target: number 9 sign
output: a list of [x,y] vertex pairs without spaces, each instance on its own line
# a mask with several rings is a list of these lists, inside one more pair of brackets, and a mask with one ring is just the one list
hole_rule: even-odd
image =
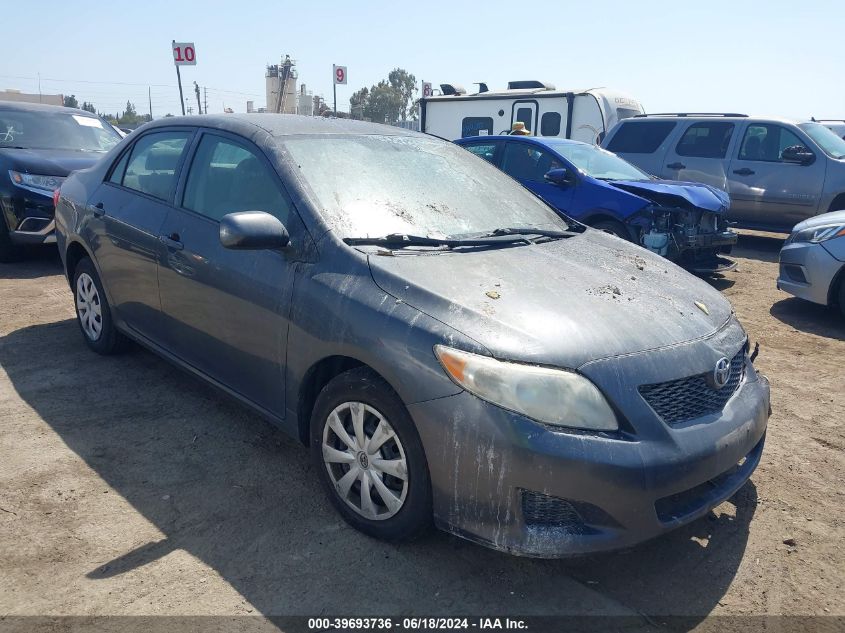
[[172,49],[175,66],[188,65],[196,65],[196,56],[194,43],[190,42],[172,42]]
[[347,83],[347,68],[344,66],[340,66],[334,65],[334,83],[346,85]]

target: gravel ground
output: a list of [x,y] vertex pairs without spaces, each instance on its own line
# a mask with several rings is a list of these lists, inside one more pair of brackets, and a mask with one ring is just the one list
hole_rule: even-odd
[[46,252],[0,271],[0,615],[206,615],[545,614],[689,615],[694,623],[713,614],[768,614],[845,615],[843,592],[844,451],[845,321],[832,311],[793,299],[775,289],[779,239],[745,234],[737,251],[738,269],[713,282],[733,303],[752,339],[762,345],[757,367],[771,378],[774,411],[762,462],[752,479],[735,497],[692,525],[630,550],[564,561],[518,559],[436,532],[411,545],[395,546],[372,540],[346,527],[324,499],[304,448],[224,396],[140,348],[120,357],[100,358],[86,350],[73,318],[72,298],[54,253]]

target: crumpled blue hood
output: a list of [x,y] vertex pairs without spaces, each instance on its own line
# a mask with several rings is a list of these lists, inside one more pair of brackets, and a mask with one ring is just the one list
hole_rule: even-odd
[[729,209],[730,201],[727,193],[711,186],[702,183],[684,182],[665,180],[645,180],[641,181],[611,181],[607,183],[613,186],[661,205],[668,206],[694,207],[716,213],[724,213]]

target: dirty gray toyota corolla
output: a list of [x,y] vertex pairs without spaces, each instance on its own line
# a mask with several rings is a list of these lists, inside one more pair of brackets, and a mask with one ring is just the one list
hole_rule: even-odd
[[[557,556],[631,545],[697,518],[741,488],[760,460],[769,410],[769,384],[753,370],[745,333],[719,292],[665,260],[615,237],[567,221],[495,168],[450,143],[384,126],[274,116],[179,118],[149,125],[115,149],[98,167],[71,177],[62,190],[57,211],[58,242],[77,300],[84,339],[98,352],[112,352],[123,335],[132,337],[232,393],[311,445],[317,470],[334,505],[349,523],[368,534],[387,539],[411,538],[430,524],[497,548],[524,555]],[[229,199],[215,222],[168,221],[167,238],[147,244],[156,262],[146,284],[134,249],[121,253],[108,239],[109,203],[132,143],[170,131],[195,136],[181,156],[166,147],[178,181],[171,190],[172,211],[199,214],[206,205]],[[227,140],[265,160],[281,197],[267,196],[253,161],[246,170],[238,152],[203,151],[206,138]],[[138,310],[138,293],[157,284],[161,311]],[[207,158],[210,173],[238,160],[231,170],[192,180]],[[127,241],[140,239],[127,215],[118,226]],[[242,171],[250,187],[238,188]],[[231,192],[246,191],[243,204]],[[190,231],[206,232],[192,242]]]

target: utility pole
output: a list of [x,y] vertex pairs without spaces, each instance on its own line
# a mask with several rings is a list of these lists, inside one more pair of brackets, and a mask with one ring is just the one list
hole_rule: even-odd
[[150,121],[152,121],[152,112],[151,93],[151,89],[148,85],[148,91],[149,109]]
[[[176,67],[177,77],[179,88],[180,100],[182,111],[182,115],[185,116],[185,106],[182,86],[181,79],[180,69],[178,63],[174,66]],[[172,40],[172,45],[175,46],[175,40]]]
[[198,114],[202,114],[203,112],[201,103],[200,98],[200,90],[198,85],[196,81],[194,81],[196,97],[197,98],[198,110]]
[[207,106],[207,87],[203,87],[204,103],[204,113],[208,115]]

